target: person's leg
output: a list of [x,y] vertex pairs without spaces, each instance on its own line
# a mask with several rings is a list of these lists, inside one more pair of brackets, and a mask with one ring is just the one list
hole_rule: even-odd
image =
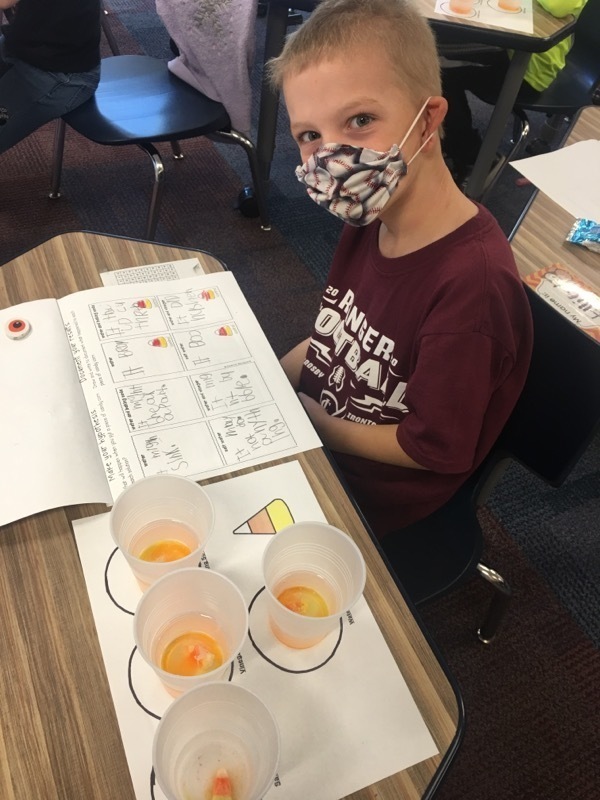
[[0,77],[0,114],[5,119],[4,124],[0,125],[0,153],[4,152],[44,124],[63,115],[84,102],[93,95],[99,80],[100,68],[84,73],[57,73],[40,70],[20,61],[15,61],[9,70]]

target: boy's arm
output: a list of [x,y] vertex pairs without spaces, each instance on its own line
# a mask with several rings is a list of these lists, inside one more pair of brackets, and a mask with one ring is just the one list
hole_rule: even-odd
[[300,398],[318,433],[325,445],[336,452],[359,456],[383,463],[415,469],[426,469],[411,458],[400,446],[396,437],[398,425],[364,425],[359,423],[330,416],[318,402],[300,392]]
[[18,0],[0,0],[0,10],[5,10],[11,8],[17,4]]
[[586,0],[537,0],[538,3],[549,13],[558,18],[562,18],[570,14],[574,14],[580,11],[586,3]]
[[308,348],[310,337],[301,342],[280,359],[280,363],[294,389],[298,390],[300,383],[300,376],[303,364]]

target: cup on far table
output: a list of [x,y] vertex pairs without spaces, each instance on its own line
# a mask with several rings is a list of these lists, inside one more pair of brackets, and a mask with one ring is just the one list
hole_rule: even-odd
[[472,11],[475,4],[475,0],[449,0],[449,8],[453,13],[465,16],[469,15]]
[[216,680],[225,677],[246,638],[248,627],[248,613],[246,603],[239,589],[229,578],[213,570],[202,568],[186,568],[165,575],[148,588],[138,603],[133,622],[134,641],[140,653],[172,694],[180,693],[204,682]]
[[521,9],[521,0],[498,0],[498,8],[501,10],[513,13],[518,13]]
[[221,682],[208,683],[190,690],[179,698],[167,709],[156,730],[153,745],[153,764],[158,784],[168,800],[185,800],[189,798],[208,798],[219,795],[215,790],[215,779],[222,776],[231,783],[230,796],[238,800],[261,800],[273,784],[279,760],[280,742],[278,727],[270,711],[254,693],[237,684]]
[[170,475],[158,475],[141,479],[125,489],[118,497],[110,513],[109,524],[112,537],[126,559],[134,574],[142,584],[147,585],[173,570],[198,565],[214,526],[214,511],[212,502],[203,488],[188,478]]
[[272,631],[281,642],[290,647],[300,649],[313,646],[338,627],[340,617],[353,606],[362,594],[366,579],[366,567],[360,550],[348,535],[333,526],[318,522],[302,522],[288,526],[275,535],[267,545],[263,558],[263,574],[266,590],[266,602]]

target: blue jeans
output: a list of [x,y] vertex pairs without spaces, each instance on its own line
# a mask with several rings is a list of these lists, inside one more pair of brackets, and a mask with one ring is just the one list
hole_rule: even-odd
[[100,78],[100,66],[84,73],[67,73],[44,71],[19,60],[9,58],[4,54],[3,37],[0,36],[0,153],[4,152],[44,124],[63,115],[86,101],[94,94]]

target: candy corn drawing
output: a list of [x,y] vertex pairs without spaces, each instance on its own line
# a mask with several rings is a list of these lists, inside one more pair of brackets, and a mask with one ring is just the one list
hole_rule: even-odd
[[223,767],[217,770],[214,780],[212,792],[212,800],[233,800],[231,783],[227,772]]
[[293,517],[285,501],[279,498],[277,498],[268,503],[268,505],[261,509],[245,522],[232,531],[235,534],[273,534],[294,522]]
[[145,308],[145,309],[152,308],[152,303],[150,299],[143,299],[137,301],[133,303],[132,307]]
[[213,289],[206,289],[201,292],[200,297],[204,300],[210,300],[215,299],[216,295]]
[[216,334],[220,336],[232,336],[233,334],[233,329],[228,325],[224,325],[214,331]]
[[155,338],[148,341],[151,346],[156,347],[166,348],[168,345],[168,341],[165,336],[160,336]]

